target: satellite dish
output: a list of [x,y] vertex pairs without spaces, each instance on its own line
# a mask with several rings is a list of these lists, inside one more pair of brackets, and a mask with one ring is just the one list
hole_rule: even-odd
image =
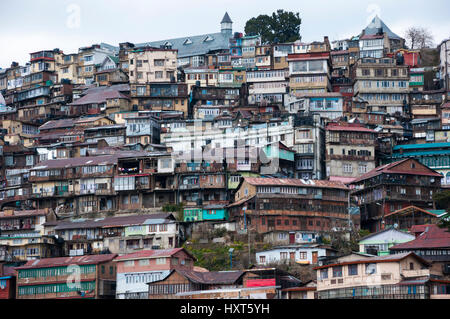
[[395,230],[396,229],[398,228],[398,224],[396,222],[394,225]]

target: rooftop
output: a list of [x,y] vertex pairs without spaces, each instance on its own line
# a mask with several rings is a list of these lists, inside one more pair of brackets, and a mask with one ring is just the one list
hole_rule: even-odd
[[450,248],[450,233],[447,228],[440,228],[439,226],[432,224],[423,226],[425,227],[425,231],[415,239],[409,242],[399,244],[389,248],[391,250],[400,250],[423,249]]

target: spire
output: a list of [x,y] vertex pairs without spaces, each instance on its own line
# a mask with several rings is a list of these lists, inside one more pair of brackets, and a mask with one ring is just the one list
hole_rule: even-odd
[[232,25],[233,23],[227,12],[226,12],[221,22],[221,32],[225,34],[231,34],[232,32]]
[[233,23],[227,12],[226,12],[221,22],[222,23]]

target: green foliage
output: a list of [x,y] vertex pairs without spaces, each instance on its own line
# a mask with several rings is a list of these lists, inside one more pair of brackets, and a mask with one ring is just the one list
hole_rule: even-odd
[[212,236],[213,238],[217,238],[224,237],[226,235],[227,231],[227,229],[223,227],[221,228],[216,229],[212,232]]
[[359,232],[359,238],[362,238],[366,236],[370,235],[370,231],[369,230],[361,229]]
[[433,194],[433,200],[436,201],[437,205],[439,209],[448,209],[450,205],[450,190],[446,190],[441,192]]
[[301,19],[298,12],[297,13],[285,11],[280,9],[270,15],[260,15],[247,21],[245,27],[245,35],[260,35],[263,43],[268,42],[272,43],[279,42],[277,43],[293,42],[300,39],[300,31]]
[[184,245],[184,248],[188,250],[197,260],[195,266],[203,267],[211,271],[218,271],[229,270],[230,266],[229,249],[234,247],[233,258],[233,266],[241,262],[239,258],[243,253],[243,243],[235,243],[231,245],[210,244],[206,247],[202,247],[201,245],[196,245],[191,243],[190,245]]
[[449,232],[450,230],[450,213],[446,213],[443,217],[442,216],[439,222],[438,225],[441,228],[447,228]]
[[164,213],[165,212],[175,213],[175,216],[179,222],[183,220],[184,208],[184,204],[182,203],[178,204],[165,204],[162,209]]

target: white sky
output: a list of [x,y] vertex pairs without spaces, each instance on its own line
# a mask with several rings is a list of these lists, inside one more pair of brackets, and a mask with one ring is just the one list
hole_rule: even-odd
[[311,0],[130,0],[23,0],[8,1],[0,0],[0,67],[9,67],[12,61],[17,61],[22,65],[29,61],[29,53],[37,51],[58,48],[67,53],[76,53],[80,47],[103,42],[117,46],[121,42],[139,43],[200,34],[219,32],[221,19],[227,10],[233,22],[233,32],[243,32],[246,21],[261,14],[270,14],[278,9],[299,12],[302,19],[301,29],[302,41],[309,42],[322,39],[326,35],[332,40],[344,38],[359,34],[376,12],[392,31],[403,37],[408,26],[420,26],[428,28],[433,35],[436,43],[450,37],[450,1],[446,0]]

